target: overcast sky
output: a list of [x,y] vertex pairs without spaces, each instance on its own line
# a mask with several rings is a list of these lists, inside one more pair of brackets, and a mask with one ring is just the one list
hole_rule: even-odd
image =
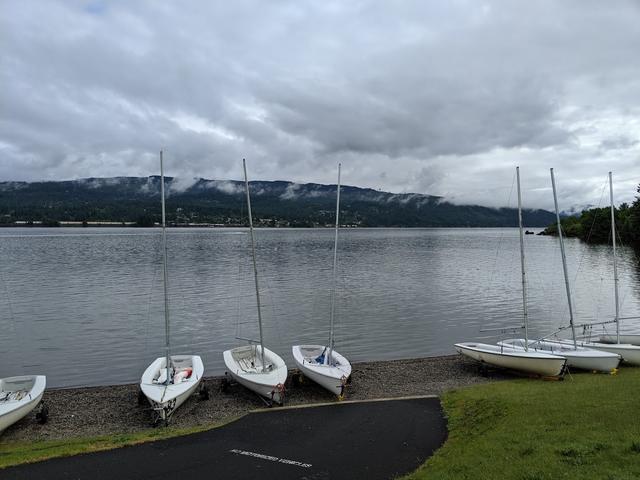
[[32,180],[114,176],[147,176],[158,172],[157,151],[164,147],[169,176],[241,179],[241,158],[246,157],[252,179],[335,183],[336,163],[343,162],[343,183],[397,192],[415,192],[441,195],[458,203],[508,205],[516,164],[521,166],[525,206],[552,208],[549,167],[555,167],[562,209],[608,201],[602,195],[608,170],[613,170],[617,201],[632,201],[640,178],[640,1],[483,1],[252,0],[159,2],[155,1],[62,1],[0,0],[0,180]]

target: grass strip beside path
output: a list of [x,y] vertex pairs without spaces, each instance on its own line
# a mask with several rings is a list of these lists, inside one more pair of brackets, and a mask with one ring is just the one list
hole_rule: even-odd
[[449,438],[443,447],[420,468],[406,478],[412,480],[435,479],[512,479],[523,480],[566,479],[630,480],[640,478],[640,368],[624,368],[616,375],[594,374],[584,373],[567,377],[565,381],[549,381],[524,379],[480,385],[452,391],[445,394],[442,400],[449,424]]

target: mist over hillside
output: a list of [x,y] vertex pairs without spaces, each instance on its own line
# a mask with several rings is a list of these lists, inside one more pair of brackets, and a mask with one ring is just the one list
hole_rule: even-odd
[[[156,176],[138,177],[91,178],[68,181],[34,182],[0,182],[0,223],[5,225],[38,222],[54,225],[58,222],[131,222],[148,226],[160,221],[160,178]],[[494,227],[517,226],[517,211],[512,208],[492,208],[475,205],[454,205],[437,196],[411,193],[398,194],[351,186],[341,186],[341,224],[362,227]],[[260,226],[305,227],[330,225],[334,222],[336,185],[301,184],[284,181],[251,181],[250,186],[254,218]],[[165,177],[168,223],[181,225],[194,224],[245,225],[247,221],[243,182],[230,180],[189,179]],[[553,213],[542,210],[524,210],[524,222],[527,227],[543,227],[553,222]]]

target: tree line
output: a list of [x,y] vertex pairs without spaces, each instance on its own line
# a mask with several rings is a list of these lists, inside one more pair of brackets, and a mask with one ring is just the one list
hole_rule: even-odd
[[[588,243],[611,243],[611,220],[610,207],[585,209],[579,216],[571,216],[561,219],[563,233],[568,237],[577,237]],[[622,244],[640,247],[640,184],[637,189],[638,195],[631,205],[624,203],[615,209],[615,220],[617,237]],[[553,235],[557,235],[557,227],[554,222],[548,226],[543,233]]]

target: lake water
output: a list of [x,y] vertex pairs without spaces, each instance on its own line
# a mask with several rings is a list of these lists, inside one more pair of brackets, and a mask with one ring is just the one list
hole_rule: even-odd
[[[0,377],[25,373],[46,373],[50,387],[97,385],[137,382],[149,362],[163,354],[164,336],[162,265],[159,229],[96,228],[0,229]],[[453,354],[453,342],[474,340],[495,341],[508,335],[481,330],[521,324],[522,312],[518,229],[343,229],[340,233],[336,336],[336,348],[353,362]],[[255,294],[246,229],[169,229],[168,236],[170,310],[173,353],[195,353],[202,356],[207,376],[224,373],[222,351],[242,343],[235,336],[257,337]],[[263,300],[265,343],[292,365],[291,344],[327,342],[328,333],[333,231],[328,229],[260,229],[256,231],[258,264]],[[559,249],[556,237],[525,236],[529,287],[530,328],[533,334],[544,334],[569,323]],[[591,246],[570,238],[566,246],[578,322],[599,321],[614,318],[611,248],[607,246]],[[640,265],[633,250],[621,248],[619,258],[622,316],[640,315]],[[640,329],[640,321],[628,320],[624,329]]]

